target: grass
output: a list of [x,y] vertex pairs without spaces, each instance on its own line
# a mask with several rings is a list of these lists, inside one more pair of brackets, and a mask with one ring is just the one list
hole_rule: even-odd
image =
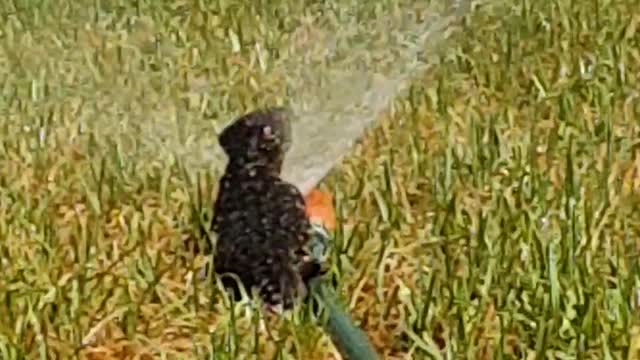
[[[340,219],[332,261],[352,312],[386,359],[404,358],[541,359],[640,359],[638,309],[640,210],[639,96],[640,56],[638,3],[631,0],[520,0],[498,10],[480,10],[464,19],[463,30],[451,41],[438,66],[415,81],[407,93],[394,100],[388,111],[323,186],[334,191]],[[0,253],[0,359],[81,357],[86,359],[159,358],[245,358],[256,352],[264,358],[335,359],[327,339],[303,312],[267,321],[270,333],[261,328],[257,315],[234,303],[232,307],[212,283],[191,284],[199,259],[185,253],[184,243],[215,194],[216,171],[190,163],[211,163],[215,149],[211,127],[257,105],[287,103],[285,76],[280,71],[260,72],[253,45],[257,38],[272,59],[280,59],[300,16],[314,13],[322,4],[279,1],[259,2],[244,7],[233,1],[160,3],[104,1],[42,1],[8,1],[0,5],[1,80]],[[345,1],[329,4],[339,16]]]

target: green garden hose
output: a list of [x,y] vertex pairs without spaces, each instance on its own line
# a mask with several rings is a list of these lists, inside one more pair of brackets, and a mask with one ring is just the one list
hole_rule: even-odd
[[[324,310],[324,328],[338,350],[345,359],[354,360],[376,360],[380,358],[366,335],[355,323],[349,314],[345,306],[340,305],[339,297],[333,286],[326,279],[318,278],[312,281],[310,285],[311,298],[318,301]],[[314,224],[313,229],[312,248],[314,257],[318,259],[324,260],[328,252],[330,243],[330,234],[320,225]]]

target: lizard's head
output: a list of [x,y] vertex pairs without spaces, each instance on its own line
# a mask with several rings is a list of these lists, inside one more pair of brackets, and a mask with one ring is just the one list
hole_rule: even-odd
[[219,136],[219,142],[229,159],[230,163],[245,167],[262,166],[279,172],[283,162],[284,156],[291,144],[291,135],[290,112],[284,108],[277,107],[263,110],[258,110],[244,115],[238,118],[225,128]]

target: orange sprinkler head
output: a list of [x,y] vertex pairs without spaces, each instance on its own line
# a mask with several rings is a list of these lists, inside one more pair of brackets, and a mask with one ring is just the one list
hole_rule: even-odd
[[331,194],[321,191],[317,189],[313,189],[305,198],[306,210],[307,215],[312,223],[321,223],[328,231],[334,231],[336,227],[336,215]]

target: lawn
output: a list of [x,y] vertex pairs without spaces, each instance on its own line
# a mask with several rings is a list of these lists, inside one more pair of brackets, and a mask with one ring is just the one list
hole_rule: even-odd
[[[377,123],[322,184],[334,194],[340,219],[331,260],[348,307],[385,359],[640,359],[640,140],[640,3],[630,0],[517,0],[494,6],[480,5],[465,18],[437,54],[437,64],[416,76],[406,92],[391,100]],[[310,96],[297,81],[323,81],[306,78],[297,53],[306,45],[323,43],[313,37],[342,32],[340,25],[355,17],[364,25],[400,6],[392,1],[380,0],[376,6],[352,1],[224,1],[8,0],[0,4],[0,109],[0,267],[0,359],[42,358],[123,359],[241,359],[325,359],[338,358],[325,333],[302,312],[262,320],[241,303],[231,306],[215,284],[195,279],[203,258],[186,252],[185,245],[207,213],[215,195],[220,158],[214,134],[225,121],[261,105],[293,105],[301,95]],[[350,45],[337,46],[335,62],[349,55]],[[375,57],[368,66],[395,67]],[[401,6],[414,6],[418,1],[403,0]]]

